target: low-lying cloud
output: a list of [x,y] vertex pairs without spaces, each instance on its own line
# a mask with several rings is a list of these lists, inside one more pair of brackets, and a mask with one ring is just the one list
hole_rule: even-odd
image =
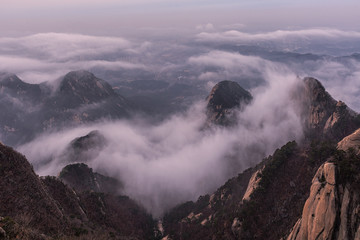
[[[161,123],[150,123],[143,119],[133,119],[129,121],[106,121],[96,124],[90,124],[57,132],[43,134],[30,142],[17,148],[25,154],[33,164],[40,175],[56,175],[66,163],[62,162],[65,149],[74,138],[85,135],[95,129],[99,130],[108,141],[106,147],[92,160],[88,163],[94,170],[120,179],[125,185],[124,193],[141,203],[155,216],[160,216],[165,211],[179,203],[189,200],[194,200],[201,194],[210,193],[232,176],[257,163],[264,157],[290,140],[300,140],[302,136],[301,120],[290,94],[302,77],[309,76],[318,78],[335,98],[343,101],[359,112],[360,106],[356,100],[360,93],[360,66],[356,56],[341,58],[332,57],[310,58],[300,61],[290,53],[284,52],[279,60],[270,60],[273,52],[256,47],[254,54],[250,49],[248,54],[240,54],[237,50],[238,44],[260,41],[281,42],[287,39],[302,39],[306,43],[312,39],[348,39],[352,40],[360,38],[360,33],[334,30],[309,29],[298,31],[282,31],[260,34],[244,33],[237,31],[202,33],[197,36],[198,43],[181,44],[175,41],[164,44],[146,40],[133,42],[122,38],[112,38],[66,34],[43,34],[20,38],[0,38],[0,71],[15,72],[26,81],[35,82],[49,81],[55,79],[71,70],[84,69],[97,69],[117,71],[134,70],[142,70],[154,73],[154,79],[165,79],[170,82],[184,79],[193,81],[190,86],[200,83],[209,87],[222,80],[237,80],[242,83],[246,83],[254,97],[254,101],[242,112],[238,112],[238,125],[228,128],[203,129],[206,119],[204,102],[195,103],[186,113],[174,115]],[[211,41],[225,45],[227,50],[207,45],[199,46],[198,42]],[[271,57],[266,58],[255,54],[258,52]],[[143,80],[142,76],[135,76]]]
[[177,114],[162,122],[154,125],[141,120],[106,122],[74,128],[59,132],[43,135],[17,149],[26,155],[40,175],[56,175],[66,163],[62,162],[62,155],[68,144],[72,139],[84,135],[95,129],[99,130],[107,140],[108,144],[95,159],[88,163],[94,170],[120,179],[125,185],[124,193],[130,196],[143,205],[155,216],[161,216],[165,211],[179,203],[190,200],[195,200],[202,194],[210,193],[222,184],[229,178],[260,161],[267,155],[290,140],[301,140],[302,132],[300,117],[296,113],[296,108],[292,105],[290,93],[299,80],[295,75],[286,73],[277,73],[268,68],[264,73],[267,84],[253,90],[254,100],[244,111],[238,113],[238,125],[228,128],[215,127],[210,129],[204,129],[206,118],[204,101],[197,103],[184,114]]

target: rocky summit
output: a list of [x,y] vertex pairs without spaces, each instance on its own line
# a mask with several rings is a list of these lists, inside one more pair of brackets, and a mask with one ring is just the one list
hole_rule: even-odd
[[251,102],[252,98],[251,94],[240,86],[238,83],[230,81],[221,81],[214,86],[207,98],[207,108],[208,122],[212,123],[224,125],[228,125],[234,122],[234,116],[231,116],[234,110],[243,108],[247,104]]
[[314,138],[328,137],[337,141],[356,130],[360,125],[360,115],[348,107],[344,102],[335,100],[325,89],[321,83],[317,79],[308,77],[304,79],[303,84],[299,89],[300,95],[299,102],[301,105],[304,122],[305,133],[307,137]]

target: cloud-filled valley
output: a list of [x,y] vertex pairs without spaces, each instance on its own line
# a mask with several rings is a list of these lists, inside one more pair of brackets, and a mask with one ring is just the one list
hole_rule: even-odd
[[[55,175],[69,162],[63,162],[61,157],[67,146],[74,138],[85,135],[93,130],[99,130],[105,137],[108,143],[104,150],[88,164],[96,170],[117,178],[125,183],[125,193],[143,204],[153,214],[157,216],[179,203],[188,200],[195,200],[199,195],[208,193],[216,189],[227,179],[248,167],[253,166],[276,148],[293,139],[301,140],[302,134],[301,120],[294,105],[289,104],[291,98],[289,94],[299,81],[295,75],[286,75],[280,76],[273,72],[268,72],[268,86],[254,90],[255,101],[243,111],[239,113],[239,124],[229,129],[224,128],[204,129],[206,119],[204,102],[197,103],[185,113],[176,115],[156,125],[150,125],[142,120],[104,122],[49,134],[45,134],[17,149],[26,155],[41,175]],[[288,82],[285,86],[282,81]]]
[[[360,33],[328,29],[311,29],[296,31],[281,31],[262,33],[244,33],[237,31],[217,32],[211,24],[199,27],[202,33],[176,40],[132,39],[71,34],[47,33],[15,38],[0,38],[0,71],[15,73],[25,82],[38,83],[47,81],[56,86],[60,78],[70,71],[82,69],[91,71],[98,77],[110,82],[114,89],[122,88],[126,94],[129,83],[140,80],[151,81],[168,86],[175,86],[170,92],[185,86],[189,89],[202,89],[189,97],[181,93],[176,99],[190,99],[186,104],[186,109],[169,114],[160,121],[152,122],[143,115],[121,120],[108,119],[39,133],[30,141],[15,147],[28,158],[39,175],[56,175],[68,162],[64,161],[64,152],[71,141],[96,129],[107,139],[106,146],[87,163],[95,170],[119,179],[124,183],[123,193],[143,204],[153,215],[159,216],[175,205],[190,200],[195,200],[202,194],[209,194],[230,178],[245,169],[256,164],[279,147],[291,140],[301,141],[303,135],[302,122],[299,107],[294,100],[293,93],[304,77],[311,76],[319,79],[334,98],[345,102],[356,111],[360,111],[360,104],[356,100],[360,90],[360,54],[347,54],[352,48],[356,48]],[[237,112],[237,125],[226,128],[220,127],[206,128],[206,108],[205,97],[216,83],[225,79],[235,81],[251,92],[255,99],[242,111]],[[306,54],[306,50],[325,40],[330,40],[328,53]],[[340,41],[352,43],[339,56],[331,50],[331,44]]]

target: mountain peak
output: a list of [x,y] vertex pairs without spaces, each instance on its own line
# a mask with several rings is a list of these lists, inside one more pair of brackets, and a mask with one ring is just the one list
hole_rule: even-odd
[[27,84],[21,80],[17,75],[10,73],[0,73],[0,83],[5,85],[16,84]]
[[98,78],[93,74],[87,71],[81,70],[79,71],[73,71],[66,74],[60,84],[59,91],[58,90],[59,95],[66,96],[67,101],[70,105],[77,106],[84,104],[88,104],[97,103],[102,101],[110,97],[118,96],[113,90],[110,84],[103,80]]
[[209,120],[214,123],[221,124],[228,124],[229,119],[225,116],[231,111],[231,109],[240,107],[245,104],[247,104],[253,99],[250,93],[241,87],[238,83],[231,81],[226,80],[220,82],[215,85],[207,98],[207,112]]
[[115,94],[111,87],[108,83],[103,80],[98,78],[93,74],[87,71],[80,70],[78,71],[72,71],[65,75],[60,85],[60,92],[61,92],[76,96],[88,96],[84,98],[85,102],[87,101],[91,101],[91,99],[95,99],[104,98],[115,95]]
[[305,118],[304,124],[306,133],[310,138],[314,137],[317,138],[322,136],[325,137],[332,137],[336,140],[339,140],[352,132],[359,127],[358,118],[358,114],[346,106],[344,102],[335,100],[326,90],[322,84],[316,78],[306,77],[303,82],[304,82],[300,101],[302,105]]

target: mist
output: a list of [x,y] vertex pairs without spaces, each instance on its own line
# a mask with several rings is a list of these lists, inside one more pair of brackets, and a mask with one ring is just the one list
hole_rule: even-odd
[[276,149],[291,140],[301,141],[302,135],[301,119],[296,110],[296,105],[292,100],[291,93],[301,80],[294,74],[282,67],[278,68],[268,63],[263,73],[267,83],[251,90],[255,100],[242,111],[237,113],[238,117],[238,124],[229,128],[220,127],[204,128],[206,124],[205,101],[197,102],[184,113],[175,114],[163,121],[154,125],[141,118],[131,120],[113,121],[105,121],[100,123],[86,125],[57,132],[43,134],[32,141],[16,148],[25,155],[34,166],[37,173],[41,175],[57,175],[68,162],[64,162],[62,156],[67,146],[74,138],[88,134],[91,130],[99,130],[105,137],[107,141],[106,147],[93,159],[86,163],[96,171],[116,178],[125,183],[123,193],[134,199],[142,205],[157,218],[172,207],[184,201],[195,200],[201,195],[210,193],[223,184],[227,179],[256,164]]

